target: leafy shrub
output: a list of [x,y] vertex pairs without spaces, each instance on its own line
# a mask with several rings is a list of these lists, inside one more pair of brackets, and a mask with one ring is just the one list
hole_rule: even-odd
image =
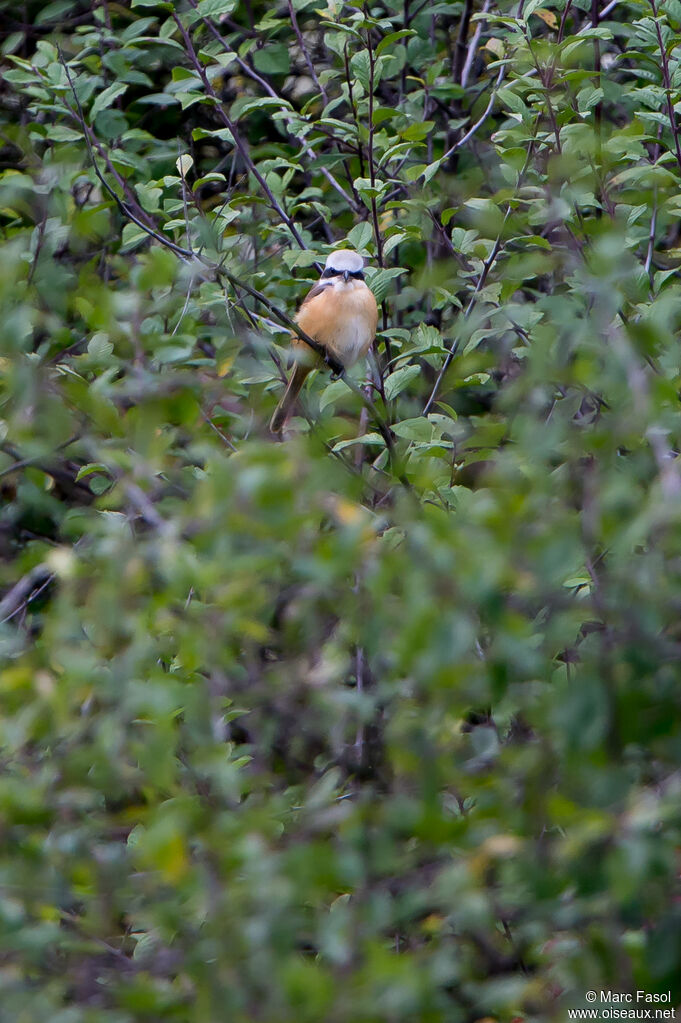
[[[681,157],[678,124],[681,7],[677,0],[594,3],[351,2],[198,0],[4,3],[0,99],[0,304],[2,311],[0,578],[0,1019],[29,1023],[168,1021],[453,1021],[565,1017],[590,989],[681,993],[679,893],[681,510],[679,383]],[[346,240],[370,260],[369,281],[383,307],[374,365],[347,381],[316,372],[285,443],[274,443],[266,426],[283,384],[291,316],[331,247]]]

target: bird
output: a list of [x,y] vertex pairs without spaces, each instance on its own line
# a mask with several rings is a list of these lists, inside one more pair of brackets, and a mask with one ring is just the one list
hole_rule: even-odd
[[[304,333],[317,342],[326,350],[330,361],[334,361],[344,369],[348,369],[367,353],[376,333],[378,313],[375,297],[364,279],[364,260],[360,254],[350,249],[339,249],[329,254],[319,281],[309,291],[295,317],[295,321]],[[294,333],[291,338],[295,364],[285,392],[271,419],[270,430],[275,434],[281,432],[293,410],[295,403],[307,376],[312,369],[323,364],[322,357]]]

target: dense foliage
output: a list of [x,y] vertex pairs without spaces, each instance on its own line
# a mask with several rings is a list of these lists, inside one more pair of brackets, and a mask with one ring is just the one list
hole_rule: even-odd
[[[2,0],[0,111],[0,657],[0,1020],[15,1023],[459,1021],[562,1018],[593,989],[681,993],[680,809],[681,387],[681,143],[680,0],[483,0],[369,0],[50,2]],[[290,318],[331,248],[347,242],[365,254],[382,312],[374,362],[347,381],[316,372],[283,444],[269,436],[266,423],[283,389]]]

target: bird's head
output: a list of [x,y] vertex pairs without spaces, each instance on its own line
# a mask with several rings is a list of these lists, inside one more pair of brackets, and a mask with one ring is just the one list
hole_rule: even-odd
[[364,262],[362,257],[356,252],[352,250],[340,250],[330,253],[326,261],[325,268],[322,274],[322,279],[335,278],[342,278],[346,284],[351,280],[364,280]]

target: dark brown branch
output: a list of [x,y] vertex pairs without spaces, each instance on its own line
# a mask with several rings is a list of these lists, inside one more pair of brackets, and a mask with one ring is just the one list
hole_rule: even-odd
[[46,564],[42,563],[33,568],[12,587],[0,602],[0,624],[6,623],[27,607],[44,591],[54,578],[54,573]]
[[674,145],[674,150],[678,166],[681,168],[681,145],[672,96],[672,84],[667,50],[665,46],[661,31],[656,0],[649,0],[654,17],[656,34],[659,46],[663,81],[666,97],[667,112]]
[[495,102],[497,93],[505,77],[506,67],[502,65],[495,81],[487,107],[481,116],[466,133],[465,135],[456,142],[440,157],[441,162],[447,159],[473,137],[486,121],[490,115]]
[[182,36],[188,56],[202,82],[205,92],[214,101],[214,108],[217,114],[229,131],[236,147],[242,159],[255,178],[273,210],[277,213],[300,248],[306,250],[307,246],[292,220],[275,197],[264,178],[255,164],[242,139],[235,123],[228,114],[216,93],[194,48],[192,41],[179,16],[173,12],[172,16]]
[[[466,57],[464,63],[461,74],[460,84],[465,88],[467,84],[471,69],[474,60],[478,42],[483,29],[483,21],[478,21],[472,37],[467,47]],[[484,0],[482,9],[482,13],[487,13],[491,4],[491,0]]]
[[[209,18],[202,16],[201,20],[207,29],[221,46],[225,52],[230,54],[242,71],[254,81],[272,98],[281,100],[281,98],[268,82],[256,72],[254,68],[226,43],[219,31]],[[358,212],[360,205],[358,200],[352,197],[343,187],[329,170],[325,167],[321,167],[320,172],[349,205]],[[297,135],[291,134],[289,135],[301,146],[306,155],[314,157],[314,152],[303,138]],[[187,0],[194,10],[198,10],[197,0]]]
[[461,20],[455,50],[453,73],[453,78],[456,83],[462,84],[463,70],[465,65],[467,53],[467,44],[469,28],[473,5],[472,0],[465,0],[464,8],[461,16]]
[[[602,141],[602,123],[603,105],[601,100],[596,105],[594,111],[594,123],[596,132],[597,160],[598,165],[601,166],[602,162],[602,155],[601,151]],[[594,86],[599,89],[601,85],[601,60],[600,41],[596,36],[594,39]],[[591,11],[591,22],[592,28],[596,29],[599,24],[599,0],[592,0]]]
[[[478,296],[486,282],[490,271],[501,249],[504,228],[512,209],[512,203],[508,202],[506,209],[503,223],[489,255],[484,263],[474,290],[464,314],[464,320],[468,319],[477,301]],[[454,339],[436,379],[430,395],[423,410],[423,415],[427,415],[432,407],[441,383],[458,349],[458,339]],[[533,140],[529,147],[525,163],[519,174],[515,189],[516,193],[528,169],[534,153],[535,144]],[[535,124],[535,135],[537,129]]]
[[370,179],[372,192],[371,199],[371,210],[376,249],[377,262],[382,269],[383,266],[383,247],[380,229],[375,191],[376,185],[376,172],[374,154],[374,122],[373,118],[374,108],[375,66],[375,55],[371,38],[371,30],[367,28],[367,49],[369,56],[369,67],[370,71],[369,84],[368,111],[368,156]]
[[304,38],[300,29],[292,0],[288,0],[289,17],[310,75],[316,86],[319,90],[325,104],[328,103],[328,97],[326,91],[319,81],[314,65],[308,53]]
[[354,100],[348,53],[348,46],[346,42],[344,49],[344,61],[347,89],[348,87],[348,99],[357,131],[357,143],[358,141],[357,153],[359,161],[360,174],[363,178],[365,174],[363,151],[360,134],[360,129],[358,113]]

